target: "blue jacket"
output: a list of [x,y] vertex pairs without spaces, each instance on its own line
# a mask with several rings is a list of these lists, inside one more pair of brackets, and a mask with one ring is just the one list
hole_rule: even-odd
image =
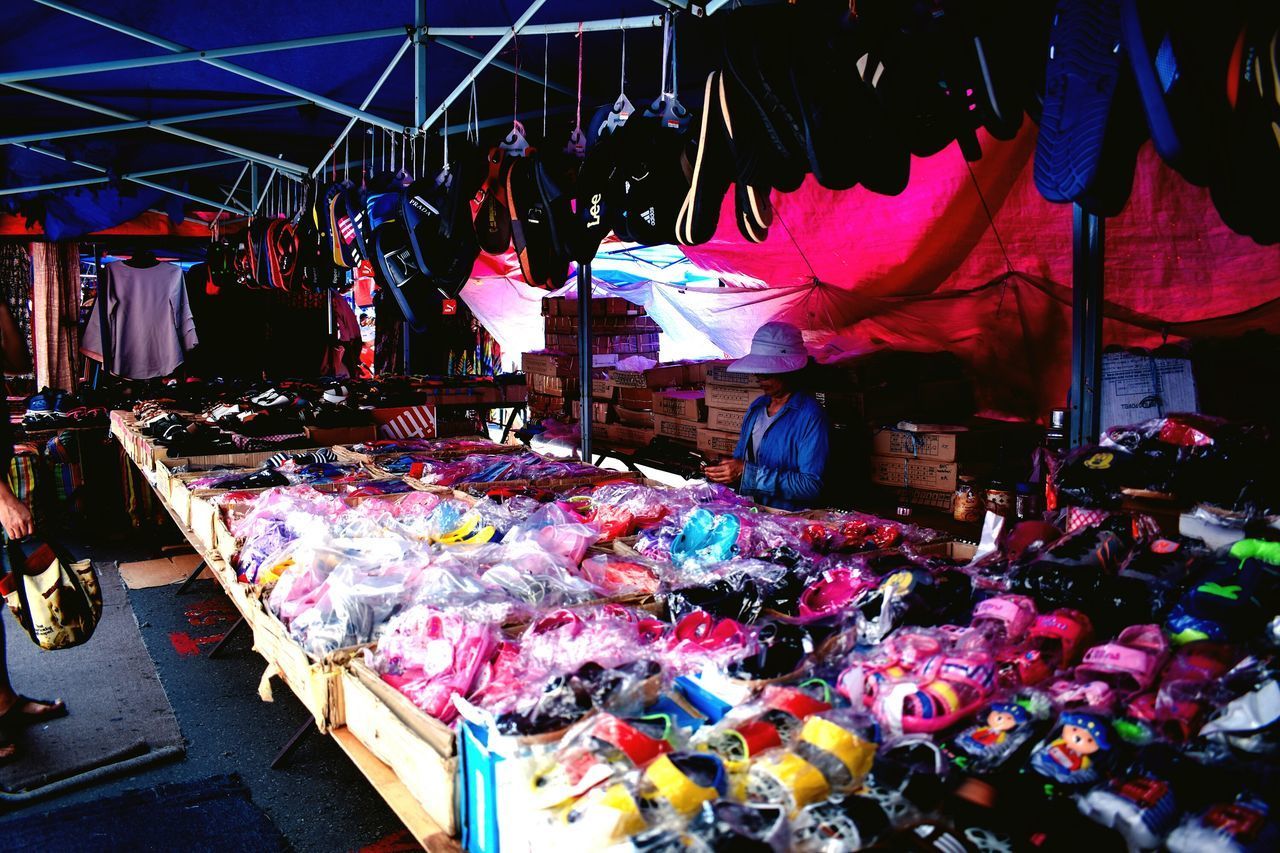
[[764,505],[784,509],[804,509],[815,505],[822,490],[824,473],[829,453],[829,429],[824,410],[810,394],[796,391],[791,395],[761,439],[758,455],[751,452],[751,437],[755,419],[765,413],[769,397],[763,395],[754,400],[745,417],[734,457],[745,462],[739,492]]

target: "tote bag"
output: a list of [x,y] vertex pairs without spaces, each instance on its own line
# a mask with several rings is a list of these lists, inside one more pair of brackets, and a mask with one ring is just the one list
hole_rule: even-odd
[[0,588],[11,611],[32,640],[42,649],[53,650],[75,647],[90,639],[102,614],[102,594],[90,560],[72,561],[57,552],[46,542],[30,537],[24,540],[6,543],[5,554],[8,572],[0,581]]

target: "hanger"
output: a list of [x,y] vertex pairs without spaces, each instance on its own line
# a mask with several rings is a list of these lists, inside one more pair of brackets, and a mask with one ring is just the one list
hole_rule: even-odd
[[666,128],[684,131],[690,120],[690,113],[679,101],[677,95],[677,72],[675,31],[672,20],[671,12],[664,13],[662,72],[662,91],[659,97],[652,102],[645,112],[646,117],[658,117]]
[[626,75],[626,28],[621,30],[621,74],[620,93],[614,103],[610,112],[597,130],[599,136],[615,131],[626,123],[634,111],[634,106],[625,93]]
[[153,267],[158,265],[159,261],[152,250],[144,248],[134,252],[130,258],[124,261],[126,265],[140,269]]

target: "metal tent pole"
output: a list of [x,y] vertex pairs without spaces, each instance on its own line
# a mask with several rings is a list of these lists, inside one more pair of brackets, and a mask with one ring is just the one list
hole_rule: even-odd
[[[161,132],[189,141],[209,146],[221,151],[247,159],[272,164],[299,175],[305,174],[307,168],[298,164],[198,134],[160,123],[153,123],[149,126]],[[12,89],[97,113],[128,122],[144,121],[137,116],[21,83],[5,83],[4,85]]]
[[103,61],[71,65],[9,71],[0,74],[0,82],[22,81],[168,65],[238,56],[386,38],[404,35],[404,26],[380,29],[302,38],[255,44],[201,50],[195,49],[155,56]]
[[[168,167],[125,173],[116,177],[120,180],[126,180],[172,174],[246,162],[239,158],[232,158]],[[77,179],[20,187],[0,187],[0,196],[92,185],[110,182],[113,178],[105,176]]]
[[[124,178],[124,180],[154,189],[175,196],[207,205],[216,210],[234,214],[240,214],[241,210],[229,207],[219,202],[200,196],[150,181],[136,176]],[[108,174],[109,170],[104,167],[55,152],[25,144],[23,148],[55,159],[59,159],[103,174]]]
[[[430,127],[460,95],[467,91],[471,83],[480,73],[525,26],[537,11],[545,4],[546,0],[534,0],[511,27],[503,30],[498,40],[483,56],[472,71],[467,74],[437,108],[424,120],[416,122],[419,132]],[[575,24],[572,32],[578,32]]]
[[[294,96],[308,99],[317,105],[334,112],[356,118],[396,133],[403,131],[401,125],[364,111],[355,109],[338,101],[220,59],[201,57],[198,61]],[[184,53],[190,51],[190,47],[154,35],[130,26],[56,0],[34,0],[40,4],[91,22],[103,27],[160,47],[172,53]]]
[[[414,127],[421,129],[427,112],[427,66],[426,43],[424,36],[427,18],[426,9],[426,0],[415,0],[414,5],[415,24],[414,43],[414,79],[413,100],[414,108]],[[413,331],[407,319],[401,323],[401,337],[403,374],[412,375]]]
[[1075,204],[1073,208],[1073,307],[1070,446],[1077,447],[1098,441],[1100,430],[1101,359],[1102,345],[1105,238],[1104,219]]
[[270,103],[165,117],[138,120],[69,130],[40,132],[13,136],[0,137],[0,144],[13,144],[97,135],[144,128],[153,126],[202,121],[220,118],[245,115],[290,108],[310,104],[305,99],[291,99]]
[[592,368],[591,303],[592,287],[591,264],[580,264],[577,273],[579,387],[580,410],[579,421],[581,440],[581,460],[590,464],[592,441],[592,412],[591,408]]

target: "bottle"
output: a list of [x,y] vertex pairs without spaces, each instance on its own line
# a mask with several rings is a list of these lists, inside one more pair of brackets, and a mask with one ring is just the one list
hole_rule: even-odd
[[1008,517],[1012,514],[1014,508],[1011,490],[1001,481],[993,480],[985,491],[985,500],[986,510],[1001,516]]
[[1015,515],[1018,521],[1037,519],[1041,516],[1040,502],[1035,484],[1027,482],[1020,482],[1016,485],[1015,502]]
[[956,490],[953,497],[952,510],[953,517],[957,522],[976,523],[981,520],[983,513],[983,502],[975,483],[975,478],[971,476],[960,476]]

